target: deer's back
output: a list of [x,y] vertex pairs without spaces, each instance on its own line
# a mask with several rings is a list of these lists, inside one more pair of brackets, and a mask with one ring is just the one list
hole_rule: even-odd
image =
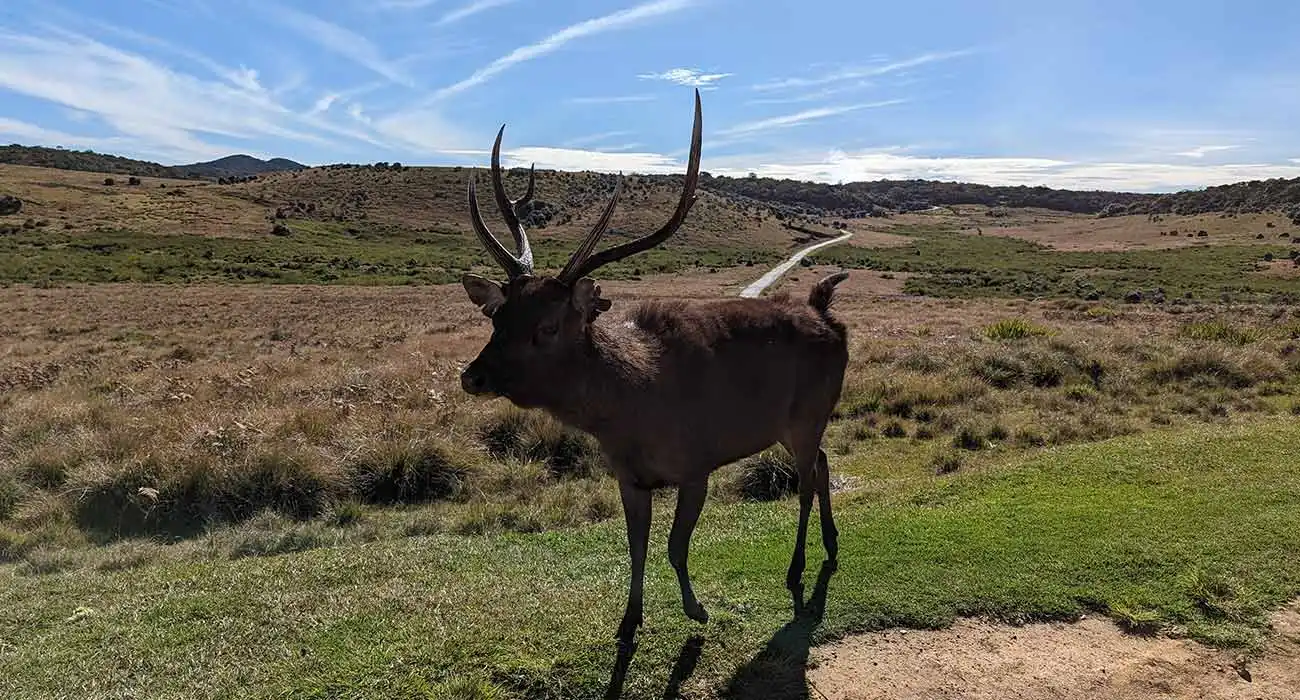
[[[672,461],[672,455],[695,455],[712,468],[756,452],[786,438],[797,426],[826,420],[838,398],[847,360],[847,342],[842,332],[806,304],[756,299],[732,299],[706,302],[655,301],[642,304],[630,317],[636,334],[656,348],[654,377],[636,404],[643,428],[637,448],[661,452],[660,463]],[[673,475],[661,475],[670,484]]]

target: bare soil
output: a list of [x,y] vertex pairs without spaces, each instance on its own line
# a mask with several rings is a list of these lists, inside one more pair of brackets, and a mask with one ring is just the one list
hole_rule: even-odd
[[944,631],[894,630],[857,636],[813,650],[808,678],[813,696],[833,700],[985,699],[1130,700],[1153,698],[1221,700],[1294,700],[1300,697],[1300,602],[1279,611],[1273,618],[1274,634],[1263,653],[1252,661],[1187,640],[1164,637],[1142,637],[1126,633],[1108,619],[1088,617],[1076,623],[1051,623],[1011,626],[964,618]]

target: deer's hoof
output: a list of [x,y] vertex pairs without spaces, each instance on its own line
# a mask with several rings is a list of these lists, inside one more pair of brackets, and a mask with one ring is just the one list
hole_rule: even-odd
[[700,623],[707,623],[709,619],[709,615],[706,609],[697,600],[693,605],[689,604],[684,606],[684,613],[691,619]]

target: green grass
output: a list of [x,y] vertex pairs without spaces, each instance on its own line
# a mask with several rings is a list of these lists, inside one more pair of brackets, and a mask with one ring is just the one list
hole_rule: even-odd
[[1012,340],[1021,340],[1032,337],[1041,336],[1047,336],[1052,334],[1052,330],[1021,318],[1008,318],[999,320],[985,327],[984,334],[988,339],[1001,341]]
[[1222,245],[1159,250],[1137,250],[1118,252],[1088,252],[1058,251],[1033,242],[998,236],[975,236],[936,229],[896,231],[914,238],[910,246],[873,249],[843,245],[821,250],[808,257],[815,263],[916,274],[904,283],[904,292],[943,297],[1081,298],[1123,300],[1131,291],[1142,290],[1147,300],[1160,288],[1168,301],[1187,298],[1218,300],[1225,296],[1235,301],[1268,300],[1293,302],[1300,298],[1300,290],[1295,281],[1250,274],[1266,253],[1285,258],[1290,249],[1279,246],[1242,246]]
[[[470,269],[491,272],[498,271],[471,235],[443,230],[420,232],[368,224],[340,224],[288,219],[291,235],[277,236],[268,233],[264,239],[246,239],[205,236],[157,236],[124,231],[105,231],[83,234],[36,230],[0,236],[0,282],[229,282],[349,284],[443,284],[457,281],[461,273]],[[658,272],[673,272],[693,266],[716,267],[773,262],[780,256],[777,252],[743,248],[712,250],[698,249],[678,241],[601,269],[601,278],[623,278]],[[536,236],[533,243],[536,266],[541,270],[561,268],[572,251],[572,242]]]
[[[904,488],[837,497],[841,569],[828,583],[823,617],[793,622],[783,576],[793,538],[794,501],[707,506],[691,551],[696,590],[714,617],[703,629],[681,615],[674,578],[663,553],[671,508],[658,504],[647,580],[646,625],[626,678],[626,698],[657,698],[674,685],[806,697],[800,687],[808,646],[850,632],[897,626],[940,627],[963,615],[987,615],[1006,620],[1070,619],[1084,611],[1101,610],[1142,631],[1174,626],[1207,643],[1253,648],[1265,632],[1267,611],[1300,593],[1300,473],[1293,464],[1300,423],[1269,421],[1243,425],[1147,434],[1052,450],[995,467],[966,468],[948,476],[910,479]],[[469,537],[440,534],[234,559],[180,555],[136,562],[133,568],[68,566],[47,574],[0,566],[0,696],[267,697],[602,697],[614,660],[613,634],[625,594],[627,564],[621,519],[597,525],[544,533]],[[816,580],[819,545],[812,546],[807,581]]]

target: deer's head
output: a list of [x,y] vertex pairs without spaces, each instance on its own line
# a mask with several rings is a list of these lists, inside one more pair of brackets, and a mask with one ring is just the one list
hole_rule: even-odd
[[493,330],[488,343],[462,373],[462,388],[470,394],[505,396],[521,406],[535,405],[563,379],[554,373],[585,352],[592,322],[612,305],[589,275],[597,268],[661,244],[679,228],[696,199],[702,136],[702,117],[699,93],[696,89],[694,124],[684,188],[675,213],[659,231],[596,253],[595,248],[610,222],[624,182],[620,173],[613,195],[601,216],[556,276],[534,274],[531,247],[519,218],[534,196],[535,174],[531,169],[524,197],[511,201],[505,192],[500,169],[500,149],[504,125],[498,133],[491,157],[492,184],[496,203],[515,242],[518,254],[511,254],[489,230],[478,207],[474,174],[469,179],[468,200],[472,225],[482,245],[507,275],[504,283],[467,273],[461,281],[471,301],[492,321]]

